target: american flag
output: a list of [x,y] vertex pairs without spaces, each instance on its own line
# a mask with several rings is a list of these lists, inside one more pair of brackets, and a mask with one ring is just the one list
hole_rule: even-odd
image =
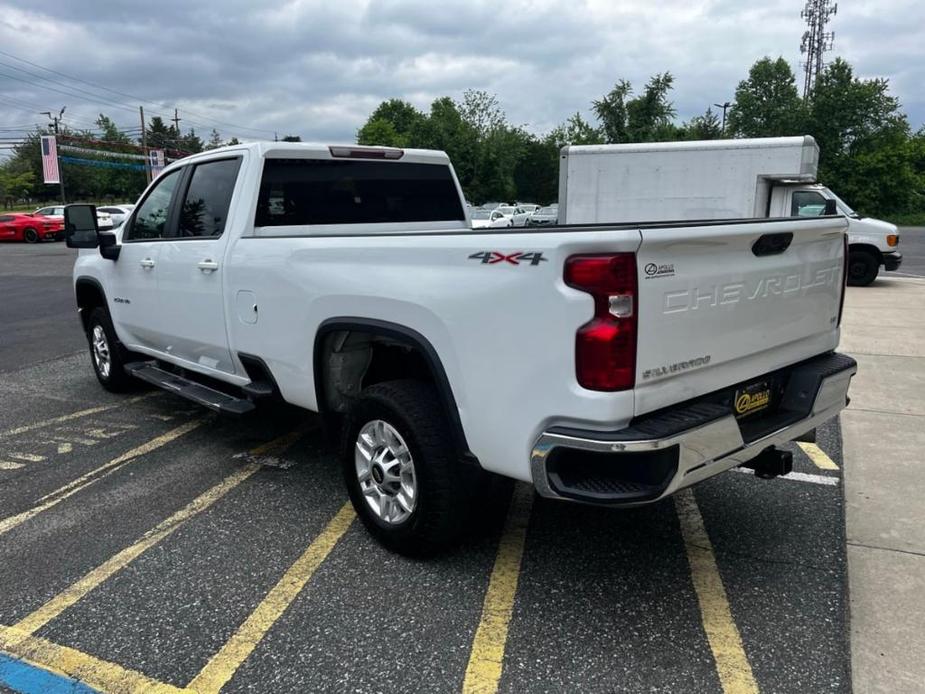
[[56,142],[55,136],[41,136],[42,158],[42,164],[44,180],[46,184],[60,183],[60,178]]

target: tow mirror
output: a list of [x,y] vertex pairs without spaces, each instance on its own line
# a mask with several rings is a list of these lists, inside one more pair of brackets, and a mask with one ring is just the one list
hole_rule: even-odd
[[72,204],[64,207],[64,222],[66,238],[66,244],[68,248],[89,249],[96,248],[99,244],[98,233],[99,235],[95,206],[87,204]]
[[827,199],[825,203],[823,214],[825,216],[830,216],[838,214],[837,204],[836,200],[832,199]]

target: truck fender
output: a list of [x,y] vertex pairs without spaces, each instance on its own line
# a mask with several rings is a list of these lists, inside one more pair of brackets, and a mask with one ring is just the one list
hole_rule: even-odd
[[444,367],[434,347],[427,338],[412,328],[394,323],[377,319],[345,316],[330,318],[322,322],[316,333],[313,349],[313,359],[314,379],[319,413],[326,416],[328,408],[325,392],[324,365],[322,361],[326,337],[335,332],[348,331],[361,332],[403,344],[416,351],[428,366],[432,381],[445,411],[454,439],[454,446],[463,460],[477,464],[477,460],[469,448],[464,432],[455,398]]
[[75,295],[78,311],[82,326],[86,331],[86,325],[89,314],[94,307],[100,306],[108,309],[108,302],[105,291],[101,283],[94,277],[81,275],[75,280]]

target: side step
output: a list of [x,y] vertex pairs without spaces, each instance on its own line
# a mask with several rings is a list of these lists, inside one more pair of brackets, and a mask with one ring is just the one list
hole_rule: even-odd
[[125,365],[125,371],[133,376],[165,390],[174,393],[215,411],[226,414],[241,415],[246,414],[255,409],[254,403],[247,399],[236,397],[214,389],[192,380],[167,371],[160,368],[153,362],[135,362]]

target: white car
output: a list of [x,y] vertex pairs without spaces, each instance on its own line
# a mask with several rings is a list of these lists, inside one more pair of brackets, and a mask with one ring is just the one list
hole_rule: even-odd
[[510,227],[514,225],[512,218],[505,215],[498,210],[472,209],[470,213],[471,224],[473,229],[482,228],[497,228]]
[[[38,209],[33,213],[54,219],[64,221],[64,206],[50,206]],[[97,208],[97,221],[99,228],[105,230],[112,229],[114,225],[110,214],[106,212],[102,212]]]
[[112,220],[112,225],[115,227],[121,225],[125,219],[131,212],[135,205],[127,204],[129,205],[114,205],[97,207],[97,214],[106,213],[110,215]]
[[519,227],[525,226],[528,218],[532,215],[535,210],[529,209],[519,205],[517,206],[501,206],[496,209],[512,220],[512,226]]
[[[845,217],[825,217],[618,224],[472,232],[460,186],[446,153],[427,150],[257,141],[208,151],[173,162],[150,184],[131,216],[115,233],[99,234],[89,204],[66,208],[67,246],[79,249],[73,273],[76,302],[97,380],[109,391],[126,391],[140,379],[219,412],[247,415],[262,402],[281,401],[320,414],[340,442],[340,466],[353,508],[371,534],[394,551],[411,554],[439,552],[480,518],[493,473],[530,483],[546,498],[616,507],[651,503],[738,466],[749,466],[764,478],[788,473],[793,455],[777,447],[807,434],[845,408],[855,360],[836,353],[843,297]],[[724,502],[742,505],[740,516],[761,527],[751,497],[731,491]],[[801,494],[792,483],[784,493]]]

